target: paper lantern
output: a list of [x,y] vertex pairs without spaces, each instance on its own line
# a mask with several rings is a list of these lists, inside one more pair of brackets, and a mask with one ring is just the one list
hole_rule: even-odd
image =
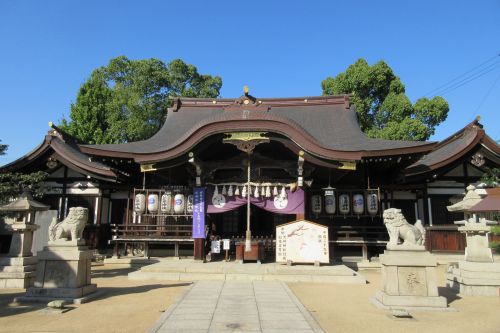
[[371,193],[367,195],[367,209],[369,214],[373,216],[377,214],[378,212],[378,198],[377,194],[373,193]]
[[336,208],[335,195],[333,191],[329,191],[325,196],[325,210],[327,214],[335,214]]
[[353,195],[353,212],[358,215],[360,215],[364,213],[364,196],[361,194],[357,194]]
[[182,194],[179,193],[174,196],[174,213],[179,214],[180,214],[184,213],[185,203],[185,198],[183,194]]
[[193,211],[193,195],[188,195],[187,199],[186,210],[188,214],[191,214]]
[[158,210],[158,195],[156,194],[149,194],[148,197],[148,203],[147,208],[149,213],[156,213]]
[[322,210],[322,203],[321,196],[319,195],[313,195],[311,198],[311,209],[314,214],[320,214]]
[[172,209],[172,196],[171,192],[167,192],[162,195],[160,203],[160,209],[162,213],[170,213]]
[[349,195],[347,194],[341,194],[339,197],[339,211],[340,213],[345,215],[349,213],[350,209],[350,204]]
[[134,211],[139,214],[143,214],[145,211],[146,205],[145,207],[146,198],[144,194],[137,194],[134,201]]

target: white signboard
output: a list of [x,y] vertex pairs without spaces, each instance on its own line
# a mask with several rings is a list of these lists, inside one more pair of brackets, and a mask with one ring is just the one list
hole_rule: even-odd
[[230,248],[230,240],[228,239],[223,239],[223,250],[229,250]]
[[211,241],[211,252],[214,253],[220,253],[221,248],[220,247],[220,241],[216,240],[215,241]]
[[305,220],[300,220],[280,225],[276,227],[276,262],[281,263],[285,263],[289,261],[297,263],[313,263],[317,262],[324,263],[329,263],[329,248],[328,227]]

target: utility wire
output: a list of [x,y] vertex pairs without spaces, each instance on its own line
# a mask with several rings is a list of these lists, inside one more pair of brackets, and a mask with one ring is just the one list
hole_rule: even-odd
[[476,113],[479,111],[483,104],[486,100],[489,95],[493,90],[493,89],[497,83],[500,79],[500,72],[499,74],[493,82],[491,86],[487,92],[482,99],[477,108],[475,112]]
[[474,72],[476,69],[480,68],[493,60],[498,59],[499,56],[500,58],[500,54],[498,54],[484,61],[478,65],[456,77],[444,84],[430,91],[423,96],[427,96],[436,95],[436,93],[435,92],[449,88],[449,86],[455,84],[457,80],[462,78],[470,73]]
[[434,94],[433,95],[433,96],[438,95],[443,95],[455,90],[470,82],[491,72],[500,67],[500,61],[498,62],[493,64],[484,69],[465,78],[444,89],[439,91]]

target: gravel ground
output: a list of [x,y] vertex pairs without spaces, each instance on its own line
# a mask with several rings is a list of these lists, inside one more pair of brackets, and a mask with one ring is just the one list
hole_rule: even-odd
[[438,266],[439,291],[440,295],[447,297],[450,307],[455,308],[457,312],[417,311],[410,312],[414,319],[393,319],[389,311],[378,309],[367,300],[381,288],[381,277],[380,270],[365,270],[360,272],[370,283],[365,285],[333,285],[311,284],[288,284],[297,297],[312,314],[325,331],[338,333],[347,332],[353,332],[388,333],[392,332],[417,333],[429,333],[433,332],[446,333],[468,332],[477,333],[500,333],[500,297],[467,297],[463,298],[450,292],[445,287],[445,266]]
[[45,307],[43,305],[25,306],[8,306],[14,297],[23,294],[23,290],[0,290],[0,332],[144,332],[151,328],[160,316],[188,287],[190,283],[173,282],[171,283],[143,281],[128,281],[127,276],[131,269],[119,269],[111,267],[98,266],[93,268],[92,283],[96,283],[101,294],[99,298],[91,302],[75,306],[71,305],[71,310],[63,314],[45,314],[37,311]]
[[[500,333],[500,297],[461,297],[448,292],[444,287],[444,266],[439,266],[438,271],[440,294],[448,298],[450,306],[458,310],[457,312],[411,312],[413,319],[392,319],[389,311],[379,310],[369,302],[368,298],[374,295],[381,285],[380,270],[367,270],[359,272],[370,282],[365,285],[333,284],[316,284],[294,283],[289,285],[297,297],[311,313],[326,332],[369,332],[373,333],[382,332],[429,333],[434,332],[445,333],[449,332]],[[189,283],[146,281],[129,281],[126,276],[130,269],[121,269],[110,266],[98,266],[93,268],[93,283],[97,283],[102,295],[92,302],[76,306],[71,305],[71,310],[61,315],[39,313],[43,306],[10,306],[13,297],[23,294],[23,290],[0,290],[0,332],[144,332],[151,328],[165,310],[189,287]]]

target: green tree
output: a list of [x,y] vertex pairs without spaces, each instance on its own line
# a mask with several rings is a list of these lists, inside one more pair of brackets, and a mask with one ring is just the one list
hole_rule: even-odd
[[75,103],[71,105],[70,120],[62,119],[61,128],[81,141],[94,144],[118,143],[142,140],[150,137],[158,131],[164,122],[170,102],[168,98],[173,96],[214,98],[218,96],[222,83],[221,77],[199,74],[196,67],[185,63],[179,59],[174,60],[168,64],[158,59],[130,60],[124,56],[111,59],[107,65],[94,70],[87,81],[81,86]]
[[[6,150],[7,150],[8,146],[9,145],[0,144],[0,155],[4,155]],[[1,143],[1,139],[0,141]]]
[[[44,172],[41,171],[29,174],[15,173],[0,173],[0,204],[6,203],[10,199],[19,196],[25,189],[29,189],[33,195],[35,197],[39,198],[43,196],[43,182],[48,175]],[[7,149],[8,145],[0,145],[0,155],[4,155]]]
[[427,140],[434,132],[436,126],[446,119],[449,108],[448,103],[441,97],[437,96],[431,99],[425,98],[420,98],[413,105],[405,93],[405,86],[384,61],[380,61],[371,66],[363,59],[358,59],[355,63],[349,66],[345,72],[340,73],[335,77],[328,77],[322,81],[322,89],[324,95],[347,94],[352,94],[351,100],[355,106],[361,128],[369,137],[397,140]]

